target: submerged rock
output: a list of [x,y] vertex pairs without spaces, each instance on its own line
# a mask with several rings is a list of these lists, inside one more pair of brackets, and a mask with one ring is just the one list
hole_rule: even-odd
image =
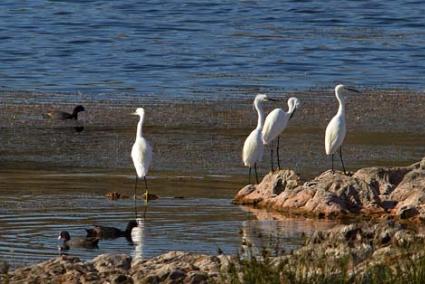
[[[129,195],[120,193],[118,192],[107,192],[105,195],[106,198],[110,200],[114,200],[124,199],[128,199],[130,198]],[[148,193],[148,200],[154,200],[159,199],[159,196],[157,195]],[[146,193],[144,193],[136,198],[141,199],[145,200],[146,198]]]
[[415,218],[425,220],[425,157],[422,161],[407,167],[396,167],[392,168],[374,167],[360,169],[351,175],[345,175],[341,172],[327,171],[310,181],[302,183],[300,176],[291,170],[282,170],[267,174],[259,185],[247,185],[238,192],[234,199],[234,203],[276,210],[290,214],[299,214],[330,218],[341,218],[349,216],[374,216],[391,215],[403,219],[410,219]]

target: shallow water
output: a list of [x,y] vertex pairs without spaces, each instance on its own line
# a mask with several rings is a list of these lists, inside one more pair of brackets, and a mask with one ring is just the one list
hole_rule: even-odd
[[[278,92],[297,89],[304,90],[314,87],[329,87],[338,81],[366,87],[396,87],[423,90],[425,45],[424,5],[419,1],[306,1],[175,1],[144,1],[143,5],[134,0],[112,1],[58,1],[36,0],[28,2],[4,0],[0,5],[0,85],[4,89],[71,92],[81,91],[94,100],[140,97],[195,99],[234,97],[247,97],[252,91]],[[72,96],[65,95],[60,101],[71,100]]]
[[[57,122],[44,120],[40,113],[52,108],[70,109],[70,105],[20,104],[0,104],[0,202],[0,254],[14,266],[37,262],[58,254],[57,236],[61,230],[69,230],[72,236],[84,236],[84,229],[95,223],[123,228],[134,215],[133,200],[108,201],[103,195],[113,190],[127,195],[133,192],[134,172],[129,154],[133,140],[137,118],[128,114],[135,108],[126,104],[87,104],[79,122]],[[247,169],[242,166],[240,154],[243,141],[255,124],[255,115],[250,101],[236,100],[221,104],[216,103],[164,104],[145,104],[147,119],[144,133],[154,146],[154,160],[148,181],[151,193],[158,194],[161,198],[150,203],[148,217],[144,223],[143,246],[133,246],[124,239],[101,241],[97,250],[72,250],[68,253],[88,259],[105,252],[122,252],[141,257],[151,257],[170,250],[184,250],[215,254],[218,248],[226,253],[247,252],[246,244],[251,242],[253,253],[260,253],[263,248],[287,252],[297,247],[315,229],[324,229],[334,226],[334,222],[282,218],[277,214],[231,205],[232,196],[247,182]],[[388,92],[383,95],[365,92],[361,97],[350,97],[347,113],[349,125],[344,151],[346,164],[351,171],[361,167],[379,165],[409,165],[425,156],[425,142],[423,116],[424,96],[408,93],[394,95]],[[297,93],[303,104],[282,137],[281,157],[283,166],[296,169],[306,180],[331,166],[323,153],[323,134],[327,121],[336,107],[334,99],[327,92],[317,93]],[[268,150],[260,167],[260,175],[267,173],[269,162]],[[405,107],[396,112],[392,111],[401,101]],[[80,132],[74,131],[76,126],[85,128]],[[267,111],[278,104],[266,106]]]
[[[314,223],[291,219],[283,221],[275,220],[271,217],[263,217],[261,222],[256,220],[255,215],[231,204],[230,199],[238,182],[225,177],[184,177],[156,176],[148,180],[152,187],[151,191],[162,196],[159,200],[151,201],[143,225],[142,243],[137,245],[131,244],[124,238],[113,240],[101,240],[98,249],[84,249],[72,248],[66,253],[88,259],[102,253],[126,253],[138,257],[148,258],[172,250],[181,250],[215,254],[219,248],[227,254],[237,254],[242,243],[251,242],[255,244],[254,248],[270,248],[278,243],[281,249],[290,250],[298,246],[302,240],[302,234],[311,232],[316,227],[328,228],[332,223],[323,221]],[[14,266],[37,262],[59,254],[57,236],[61,230],[68,230],[73,238],[85,235],[84,228],[89,228],[93,224],[100,224],[124,229],[128,221],[134,218],[133,199],[127,199],[116,201],[109,201],[103,195],[108,189],[124,193],[132,192],[132,177],[120,172],[98,171],[91,174],[66,171],[14,171],[1,171],[1,180],[0,193],[2,204],[0,211],[0,255]],[[139,210],[143,211],[143,202],[139,200]]]

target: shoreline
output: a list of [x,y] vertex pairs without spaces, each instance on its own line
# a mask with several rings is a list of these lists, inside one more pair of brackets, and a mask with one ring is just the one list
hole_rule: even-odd
[[[314,279],[341,278],[346,282],[359,283],[372,276],[378,276],[382,267],[390,271],[394,269],[396,274],[385,274],[385,278],[400,277],[406,279],[405,273],[412,269],[424,271],[425,267],[422,261],[425,255],[423,248],[425,241],[424,235],[394,221],[383,221],[374,224],[367,222],[348,225],[339,225],[324,231],[318,230],[308,237],[302,247],[293,251],[287,251],[283,248],[277,256],[271,256],[270,252],[264,251],[258,256],[252,256],[249,241],[242,243],[241,255],[235,256],[219,254],[209,255],[178,251],[171,251],[153,258],[143,259],[123,254],[103,254],[85,262],[74,256],[59,256],[43,262],[9,271],[5,263],[0,262],[0,279],[7,283],[43,283],[47,281],[62,283],[74,282],[79,283],[226,283],[233,283],[237,280],[247,284],[251,278],[268,279],[268,283],[280,283],[282,277],[304,282],[314,282]],[[376,283],[387,283],[384,278]],[[276,282],[269,279],[277,279]]]

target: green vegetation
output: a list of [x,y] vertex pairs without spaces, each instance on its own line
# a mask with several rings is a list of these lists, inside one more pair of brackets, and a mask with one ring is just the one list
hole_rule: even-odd
[[263,258],[252,257],[245,259],[240,256],[231,261],[226,271],[222,272],[220,282],[225,283],[237,284],[248,283],[268,284],[281,283],[287,284],[310,283],[318,284],[327,283],[369,283],[373,284],[388,283],[419,283],[425,283],[425,250],[421,248],[421,252],[417,249],[413,255],[410,249],[380,263],[370,263],[364,262],[356,266],[352,264],[354,260],[347,257],[335,258],[330,257],[318,259],[314,259],[307,257],[301,257],[290,255],[277,258],[267,256]]

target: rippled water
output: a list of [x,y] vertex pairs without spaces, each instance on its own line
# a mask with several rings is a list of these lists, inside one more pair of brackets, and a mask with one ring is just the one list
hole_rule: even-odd
[[334,85],[336,81],[371,87],[399,87],[423,90],[425,60],[425,6],[419,1],[214,1],[145,1],[141,3],[135,0],[113,1],[21,1],[5,0],[0,3],[0,85],[7,89],[75,92],[79,90],[96,100],[135,97],[186,98],[219,98],[244,96],[258,90],[272,92]]
[[[215,254],[219,248],[230,255],[238,252],[241,245],[251,241],[255,248],[270,248],[272,244],[280,243],[280,249],[291,250],[300,244],[302,234],[307,233],[318,227],[325,228],[330,226],[332,222],[307,222],[292,219],[278,221],[269,216],[262,216],[262,222],[256,221],[255,213],[249,213],[236,206],[231,205],[229,198],[233,193],[236,182],[225,177],[185,177],[156,176],[149,180],[154,193],[161,195],[159,200],[151,201],[143,225],[142,244],[133,245],[124,238],[113,240],[101,240],[98,249],[83,249],[73,248],[67,253],[89,259],[101,253],[126,253],[138,257],[148,258],[172,250],[181,250]],[[132,189],[133,178],[123,173],[104,171],[91,174],[65,171],[1,171],[0,193],[2,204],[0,211],[0,255],[13,265],[22,265],[44,260],[59,254],[57,237],[60,231],[69,230],[71,238],[85,236],[84,228],[88,228],[93,224],[100,224],[124,229],[128,221],[134,218],[133,200],[108,201],[103,195],[108,190],[112,189],[122,193],[129,193]],[[173,198],[177,195],[185,199]],[[143,203],[139,201],[140,211]]]

